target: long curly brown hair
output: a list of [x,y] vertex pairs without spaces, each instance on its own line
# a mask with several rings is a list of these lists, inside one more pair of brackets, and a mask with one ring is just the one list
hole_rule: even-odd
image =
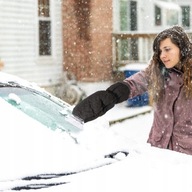
[[192,44],[188,36],[185,32],[182,27],[178,26],[174,26],[172,27],[167,29],[159,33],[155,38],[153,44],[153,54],[152,59],[148,68],[149,80],[149,88],[148,86],[149,91],[150,99],[152,103],[156,102],[160,99],[163,98],[164,92],[164,81],[166,77],[167,71],[167,70],[162,62],[161,63],[160,56],[160,43],[161,41],[167,39],[165,38],[170,38],[171,42],[175,44],[180,50],[180,60],[179,67],[180,69],[183,73],[184,86],[186,98],[192,98]]

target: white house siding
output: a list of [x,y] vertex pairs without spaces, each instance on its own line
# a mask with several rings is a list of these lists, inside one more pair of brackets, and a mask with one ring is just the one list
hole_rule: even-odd
[[61,1],[57,0],[51,0],[52,32],[52,56],[48,57],[39,57],[38,52],[38,15],[37,0],[0,0],[0,57],[3,61],[5,65],[3,71],[16,75],[38,84],[41,86],[49,86],[58,82],[58,80],[62,73],[62,51],[62,30]]

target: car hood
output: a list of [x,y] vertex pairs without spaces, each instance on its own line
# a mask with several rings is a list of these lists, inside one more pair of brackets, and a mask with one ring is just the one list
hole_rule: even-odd
[[[0,141],[1,160],[0,163],[0,183],[3,187],[3,189],[8,189],[18,187],[18,183],[15,181],[22,180],[29,180],[47,178],[52,178],[64,175],[70,175],[113,163],[120,160],[114,157],[119,151],[128,154],[122,147],[117,146],[111,151],[111,147],[110,148],[102,146],[102,144],[107,137],[108,132],[104,135],[100,132],[103,138],[99,135],[96,136],[96,131],[89,131],[90,125],[82,131],[72,135],[66,132],[55,131],[55,132],[49,129],[4,101],[3,99],[0,99],[0,114],[1,118]],[[108,140],[108,146],[113,144],[114,140]],[[98,145],[95,144],[96,141]]]
[[[55,190],[58,191],[72,192],[73,191],[86,192],[93,191],[91,192],[106,191],[118,191],[125,192],[129,191],[136,192],[149,191],[147,192],[177,191],[185,191],[190,192],[192,188],[191,178],[192,166],[192,156],[179,153],[168,150],[162,149],[157,148],[148,145],[144,146],[137,147],[137,149],[129,153],[129,155],[123,160],[113,164],[76,175],[73,176],[68,184],[56,187]],[[61,180],[65,178],[60,178]]]
[[192,157],[187,155],[163,149],[147,146],[137,146],[134,150],[130,152],[128,156],[121,161],[106,166],[102,166],[95,169],[80,172],[77,174],[64,175],[60,174],[50,175],[50,179],[47,179],[49,175],[45,175],[45,179],[41,178],[39,179],[35,178],[30,180],[16,180],[13,182],[7,182],[7,185],[12,186],[12,190],[22,190],[22,189],[38,191],[75,192],[83,192],[114,191],[118,191],[125,192],[130,191],[134,192],[143,191],[153,192],[172,191],[181,191],[190,192],[192,187],[191,179],[192,163]]
[[85,146],[75,142],[72,136],[65,132],[55,132],[49,129],[38,122],[29,117],[5,102],[4,100],[0,99],[0,106],[1,104],[0,113],[1,118],[0,141],[1,160],[0,167],[0,180],[12,179],[36,174],[49,173],[72,172],[90,167],[90,162],[92,162],[92,166],[97,165],[100,160],[103,154],[95,151],[93,151]]

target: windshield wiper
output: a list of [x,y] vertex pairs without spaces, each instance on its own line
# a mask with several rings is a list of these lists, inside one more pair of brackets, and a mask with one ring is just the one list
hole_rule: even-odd
[[22,186],[18,186],[11,189],[14,190],[19,191],[22,190],[26,190],[37,189],[41,189],[50,187],[66,184],[70,182],[60,182],[58,183],[46,183],[34,184],[30,184]]
[[78,173],[79,172],[68,172],[64,173],[60,173],[46,174],[41,174],[32,176],[28,176],[21,179],[24,180],[28,180],[26,181],[34,180],[38,180],[45,179],[43,180],[49,179],[56,178],[64,176],[66,176]]

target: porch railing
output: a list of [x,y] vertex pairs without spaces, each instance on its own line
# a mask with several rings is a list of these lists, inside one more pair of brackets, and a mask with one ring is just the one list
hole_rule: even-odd
[[[123,66],[127,64],[138,63],[148,63],[152,55],[152,47],[153,41],[157,33],[143,33],[136,32],[132,33],[113,33],[112,35],[113,49],[113,71],[117,71],[119,67]],[[189,37],[192,39],[192,32],[188,32]]]

